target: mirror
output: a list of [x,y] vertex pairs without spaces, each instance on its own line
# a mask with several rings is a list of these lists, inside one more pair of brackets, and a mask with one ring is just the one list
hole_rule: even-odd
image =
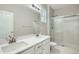
[[14,19],[13,21],[14,14],[11,12],[0,10],[0,39],[4,39],[12,32],[14,32],[13,28],[14,30]]
[[41,24],[39,21],[34,21],[33,24],[35,34],[39,36],[40,32],[40,28]]

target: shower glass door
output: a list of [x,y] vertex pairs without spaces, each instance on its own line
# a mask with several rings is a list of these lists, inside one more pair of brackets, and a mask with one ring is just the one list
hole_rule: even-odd
[[54,42],[55,42],[60,45],[63,45],[70,48],[74,49],[78,49],[79,51],[79,16],[74,16],[72,17],[63,17],[55,19],[54,20]]
[[79,48],[79,16],[74,16],[72,17],[64,18],[63,24],[64,34],[64,45],[71,48],[75,49],[79,49],[78,46]]

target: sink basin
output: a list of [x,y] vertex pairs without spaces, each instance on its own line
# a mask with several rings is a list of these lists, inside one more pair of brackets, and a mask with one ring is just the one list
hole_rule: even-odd
[[6,46],[4,46],[1,48],[4,53],[6,53],[18,50],[26,47],[28,44],[23,41],[19,42],[18,42],[10,44]]

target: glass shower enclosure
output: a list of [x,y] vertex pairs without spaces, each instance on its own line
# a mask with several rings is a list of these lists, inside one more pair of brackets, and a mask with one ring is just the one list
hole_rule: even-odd
[[50,20],[53,20],[52,24],[53,28],[50,29],[54,32],[52,34],[53,38],[52,41],[58,44],[58,45],[65,46],[70,48],[77,49],[79,50],[79,45],[78,47],[79,43],[79,15],[69,15],[69,16],[55,17],[54,17]]

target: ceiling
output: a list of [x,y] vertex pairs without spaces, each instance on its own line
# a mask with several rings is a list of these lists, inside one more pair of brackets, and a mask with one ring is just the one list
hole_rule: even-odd
[[67,7],[75,5],[76,4],[50,4],[50,6],[54,9],[59,9],[65,7]]

